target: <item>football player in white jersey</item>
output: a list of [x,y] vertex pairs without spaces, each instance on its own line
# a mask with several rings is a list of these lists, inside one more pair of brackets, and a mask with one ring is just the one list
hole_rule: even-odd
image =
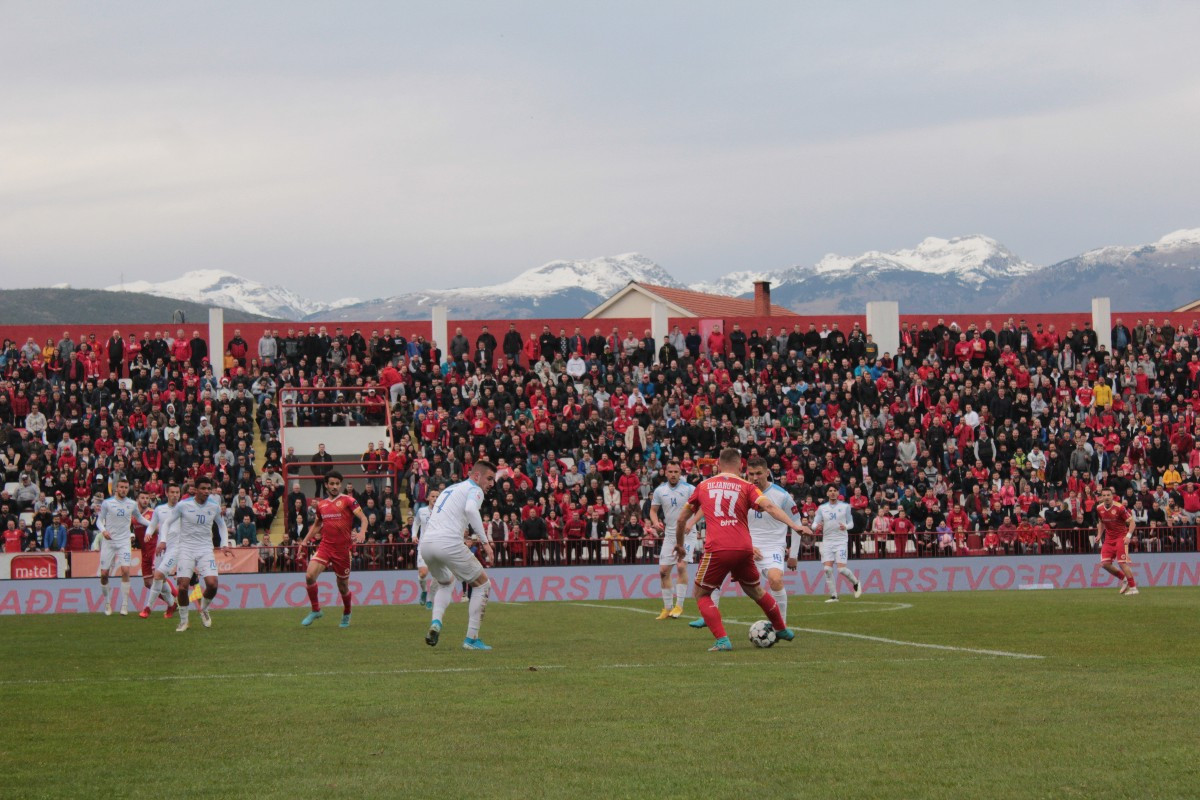
[[[670,460],[665,467],[666,480],[656,487],[652,495],[650,510],[650,520],[657,530],[664,532],[659,555],[659,571],[661,584],[663,608],[656,620],[678,618],[683,612],[683,606],[689,581],[687,564],[691,562],[698,538],[694,529],[688,531],[684,541],[686,556],[680,560],[675,553],[674,541],[668,534],[674,531],[678,519],[694,490],[692,485],[681,479],[681,466],[677,460]],[[672,581],[673,568],[676,578]]]
[[228,531],[218,496],[211,494],[212,478],[202,475],[195,479],[193,496],[180,501],[166,517],[165,523],[177,523],[178,551],[178,564],[176,568],[178,581],[177,598],[180,616],[177,632],[189,630],[189,591],[193,574],[204,579],[204,587],[200,607],[201,622],[207,629],[212,623],[208,608],[218,589],[218,575],[212,539],[212,526],[216,521],[221,548],[228,547]]
[[467,634],[462,647],[469,650],[491,650],[478,635],[489,595],[489,579],[479,561],[464,542],[464,535],[468,529],[475,534],[490,564],[494,556],[488,533],[479,512],[485,494],[495,483],[495,466],[484,459],[473,464],[468,480],[446,487],[439,495],[437,504],[432,506],[428,522],[422,530],[419,552],[438,586],[433,599],[432,621],[424,641],[431,646],[437,645],[442,627],[442,617],[452,600],[454,579],[465,582],[475,589],[470,598]]
[[127,615],[132,596],[130,581],[132,522],[137,510],[137,503],[128,496],[129,482],[123,478],[116,483],[113,495],[102,502],[97,519],[97,526],[102,537],[100,551],[100,574],[101,592],[104,599],[104,614],[109,617],[112,613],[110,598],[109,575],[115,569],[120,574],[123,593],[120,612],[122,616]]
[[[774,518],[758,509],[753,509],[746,516],[753,546],[759,553],[756,565],[768,585],[768,590],[778,603],[781,615],[786,621],[787,607],[787,594],[783,584],[783,578],[785,565],[794,571],[797,563],[793,561],[785,562],[784,551],[787,544],[788,527]],[[762,457],[754,456],[747,461],[747,478],[796,522],[800,523],[800,512],[795,500],[787,490],[771,481],[766,462]],[[806,526],[801,526],[805,531],[811,533]]]
[[178,558],[177,521],[168,524],[164,521],[172,513],[180,498],[181,491],[179,486],[173,483],[167,487],[166,493],[167,501],[155,507],[145,533],[145,540],[148,546],[153,539],[156,553],[153,567],[152,580],[145,607],[139,616],[148,618],[156,598],[161,596],[168,608],[164,613],[165,619],[173,617],[177,609],[176,597],[169,580],[175,570]]
[[826,585],[829,595],[827,603],[838,602],[837,577],[833,569],[836,562],[837,573],[848,578],[853,586],[855,598],[860,597],[862,592],[858,577],[847,567],[849,533],[854,525],[851,506],[839,498],[839,488],[834,485],[829,485],[826,490],[827,502],[819,506],[813,517],[813,529],[822,539],[820,546]]
[[416,563],[418,571],[418,579],[421,587],[420,604],[431,610],[433,606],[432,598],[435,591],[436,582],[430,576],[428,567],[420,553],[419,545],[421,534],[428,522],[432,508],[436,503],[437,498],[440,493],[440,487],[429,490],[427,497],[427,504],[416,511],[413,522],[413,540],[417,547]]

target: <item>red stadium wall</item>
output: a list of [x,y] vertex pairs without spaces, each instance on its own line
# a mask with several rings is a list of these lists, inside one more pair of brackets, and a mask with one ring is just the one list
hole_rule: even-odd
[[[207,321],[202,324],[129,323],[77,325],[68,322],[58,325],[0,325],[0,337],[23,344],[30,335],[40,344],[51,338],[56,344],[67,330],[76,341],[80,334],[95,334],[97,342],[105,342],[116,328],[126,338],[133,332],[140,338],[145,332],[184,330],[188,338],[197,330],[207,339]],[[369,338],[373,330],[398,329],[406,338],[418,334],[430,339],[431,321],[390,321],[304,323],[285,321],[270,323],[224,323],[227,342],[237,329],[253,350],[264,329],[307,331],[309,326],[326,327],[331,334],[340,326],[348,337],[356,329]],[[943,315],[901,314],[900,320],[918,326],[925,321],[935,324],[940,315],[947,324],[956,323],[964,329],[972,323],[982,328],[989,319],[997,331],[1007,319],[1024,320],[1032,328],[1038,323],[1055,325],[1058,332],[1065,332],[1073,322],[1081,326],[1091,320],[1090,312],[1036,314],[949,314]],[[648,318],[594,319],[557,318],[512,320],[524,340],[531,332],[540,333],[545,325],[556,335],[563,328],[570,336],[578,325],[583,334],[590,336],[597,327],[607,335],[615,326],[623,337],[631,329],[639,338],[649,326]],[[865,326],[865,314],[859,315],[784,315],[765,317],[730,317],[725,320],[726,330],[736,322],[748,333],[754,330],[764,333],[768,326],[777,332],[798,323],[804,331],[810,322],[817,325],[837,323],[843,331],[850,330],[855,322]],[[1129,327],[1137,320],[1169,318],[1177,327],[1200,322],[1200,312],[1143,311],[1125,312],[1113,311],[1112,319],[1122,318]],[[472,344],[486,324],[500,345],[511,320],[452,320],[448,324],[450,336],[459,326]],[[701,320],[671,317],[669,325],[679,325],[684,332]],[[439,343],[444,352],[447,345]]]

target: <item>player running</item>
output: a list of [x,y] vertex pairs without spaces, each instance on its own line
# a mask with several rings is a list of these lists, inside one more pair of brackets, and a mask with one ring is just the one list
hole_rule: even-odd
[[1112,489],[1106,488],[1101,491],[1101,502],[1096,508],[1098,520],[1097,531],[1098,538],[1102,538],[1101,559],[1102,568],[1117,577],[1120,582],[1119,594],[1130,596],[1139,594],[1128,553],[1128,544],[1132,537],[1136,523],[1133,516],[1125,506],[1114,502]]
[[128,496],[129,482],[122,478],[116,484],[113,495],[102,502],[97,519],[97,526],[102,536],[100,551],[100,574],[101,592],[104,599],[104,614],[111,617],[112,609],[109,594],[109,575],[115,568],[121,576],[121,588],[123,592],[120,614],[126,617],[132,598],[130,580],[132,523],[137,511],[137,503]]
[[437,505],[432,507],[428,522],[423,528],[418,551],[438,585],[433,600],[432,621],[424,641],[431,646],[437,645],[442,627],[442,617],[452,600],[453,583],[456,578],[475,588],[469,603],[469,622],[462,648],[470,650],[492,650],[478,635],[490,592],[489,579],[480,562],[464,542],[464,533],[468,528],[476,534],[490,564],[494,556],[489,537],[480,515],[480,508],[485,494],[495,483],[495,466],[484,459],[473,464],[468,480],[447,487],[440,494]]
[[[682,559],[676,556],[674,544],[664,535],[659,554],[659,569],[662,591],[663,608],[656,620],[677,618],[682,614],[688,581],[688,565],[691,561],[697,542],[696,532],[693,527],[687,531],[684,542],[685,555]],[[696,488],[681,478],[681,466],[677,460],[670,460],[665,467],[666,481],[658,485],[653,492],[649,514],[652,523],[658,531],[673,531],[680,515]],[[672,583],[672,566],[676,574]]]
[[[137,544],[139,548],[141,564],[140,573],[145,588],[150,589],[152,582],[152,575],[155,552],[153,544],[146,541],[146,533],[152,510],[149,505],[149,494],[143,490],[139,490],[136,497],[136,511],[131,522],[131,528],[133,535],[133,542]],[[138,614],[144,618],[144,614]]]
[[427,504],[417,511],[414,518],[413,531],[413,541],[418,546],[416,558],[419,583],[421,587],[420,604],[432,610],[432,597],[434,593],[436,583],[430,575],[428,567],[420,553],[419,545],[421,534],[428,522],[431,510],[440,494],[440,488],[430,489],[427,498]]
[[[756,564],[767,583],[767,590],[776,601],[780,610],[780,616],[786,623],[788,598],[783,583],[784,567],[795,571],[798,562],[789,558],[785,563],[784,552],[787,542],[788,526],[781,524],[773,517],[756,508],[748,516],[748,525],[752,543],[761,555]],[[806,533],[812,534],[806,526],[802,525],[798,506],[789,491],[771,481],[766,462],[763,458],[755,456],[747,461],[747,477],[758,489],[781,509]],[[800,536],[792,536],[797,543]]]
[[218,530],[220,547],[228,547],[228,530],[217,495],[211,494],[212,479],[204,474],[195,479],[193,496],[180,501],[165,517],[164,524],[178,523],[178,563],[177,567],[178,587],[177,596],[180,618],[175,632],[183,632],[189,629],[189,590],[193,575],[197,575],[204,580],[204,589],[200,604],[200,615],[203,626],[209,628],[212,623],[208,609],[218,590],[218,575],[212,540],[212,526],[215,521]]
[[[343,615],[339,628],[350,627],[351,615],[351,595],[348,581],[351,569],[351,555],[354,543],[364,541],[368,520],[354,497],[342,494],[343,477],[339,471],[330,471],[325,477],[326,497],[317,500],[316,517],[308,532],[300,544],[301,551],[316,534],[320,533],[322,538],[316,553],[309,562],[306,574],[306,587],[312,610],[300,622],[305,628],[324,615],[318,600],[317,579],[326,568],[332,568],[343,605]],[[355,516],[361,524],[356,532],[354,528]]]
[[840,499],[838,486],[831,485],[826,488],[827,501],[819,506],[813,517],[813,532],[823,537],[820,545],[821,555],[826,585],[829,596],[825,603],[839,602],[837,590],[837,577],[833,571],[836,562],[837,573],[846,577],[851,581],[855,598],[861,597],[862,591],[859,579],[847,566],[848,555],[848,535],[854,524],[851,506]]
[[139,616],[148,618],[156,598],[161,596],[168,607],[163,616],[168,619],[174,616],[177,606],[175,594],[171,591],[170,580],[178,562],[177,521],[167,524],[166,519],[173,514],[174,508],[179,501],[181,492],[179,485],[171,483],[166,490],[167,501],[155,507],[152,512],[144,537],[147,548],[153,544],[154,559],[151,570],[151,580],[145,606]]
[[786,641],[794,640],[794,633],[787,629],[776,600],[764,591],[756,562],[762,555],[752,544],[747,519],[749,512],[756,507],[798,533],[804,530],[753,484],[737,475],[742,457],[735,447],[721,450],[718,460],[719,474],[701,482],[687,503],[688,513],[681,515],[676,525],[676,554],[682,559],[686,554],[684,543],[686,533],[703,516],[706,522],[707,537],[704,555],[697,570],[694,591],[700,611],[717,641],[709,651],[727,651],[733,648],[724,628],[720,613],[709,596],[730,574],[743,588],[744,592],[762,608],[780,638]]

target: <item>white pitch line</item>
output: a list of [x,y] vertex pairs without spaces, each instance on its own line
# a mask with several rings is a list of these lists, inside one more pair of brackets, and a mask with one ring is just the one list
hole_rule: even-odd
[[[901,646],[969,653],[989,656],[1041,660],[1046,656],[997,650],[970,648],[900,640],[847,632],[789,626],[794,630],[810,633],[845,637]],[[582,603],[574,603],[574,605],[603,609],[627,611],[637,613],[657,615],[657,612],[632,607]],[[749,626],[753,623],[744,622],[734,619],[725,619],[725,623]],[[694,616],[685,618],[695,620]]]

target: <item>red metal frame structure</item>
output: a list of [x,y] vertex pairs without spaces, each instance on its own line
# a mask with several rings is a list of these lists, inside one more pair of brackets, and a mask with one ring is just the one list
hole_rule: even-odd
[[[378,387],[340,386],[323,386],[281,387],[277,392],[280,438],[283,448],[288,448],[287,430],[301,428],[313,429],[308,426],[288,425],[288,411],[303,408],[336,408],[345,410],[370,407],[383,410],[383,421],[381,426],[386,429],[386,444],[389,450],[394,448],[391,408],[385,395],[383,403],[367,403],[360,400],[340,400],[335,402],[289,401],[285,402],[284,395],[295,393],[302,395],[318,392],[337,393],[351,393],[356,398],[369,390],[382,391]],[[385,481],[389,476],[386,464],[381,472],[371,473],[366,470],[367,462],[361,459],[337,459],[329,462],[297,461],[290,463],[285,461],[282,474],[286,487],[294,480],[319,480],[321,476],[315,474],[305,475],[300,474],[303,467],[319,466],[332,468],[347,466],[355,466],[361,469],[362,473],[346,474],[345,478],[365,480],[373,476]],[[314,426],[319,429],[340,430],[357,427],[353,425]],[[285,515],[285,527],[290,524],[290,519]],[[285,509],[285,514],[290,514],[290,509]]]

